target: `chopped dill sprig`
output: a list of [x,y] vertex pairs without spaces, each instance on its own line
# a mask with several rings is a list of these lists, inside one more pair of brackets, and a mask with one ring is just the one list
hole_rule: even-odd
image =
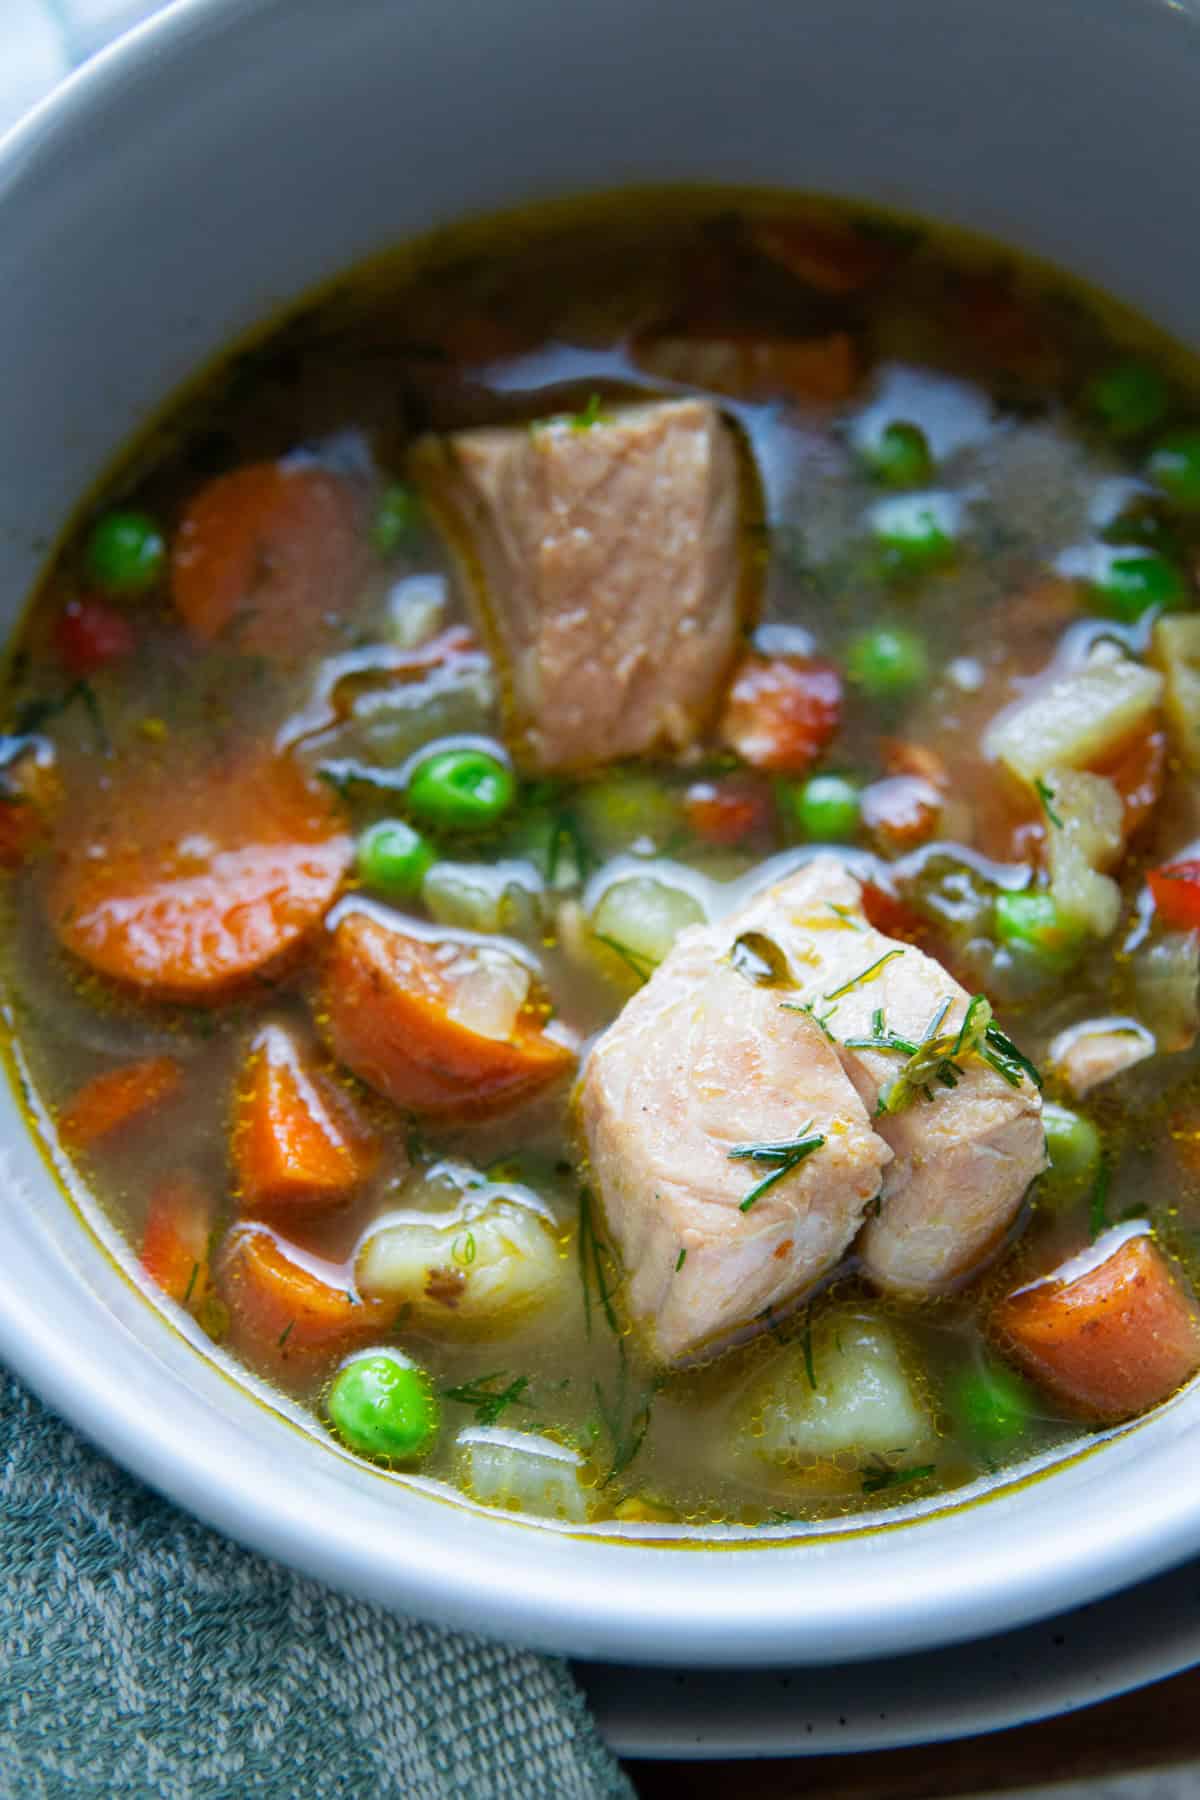
[[818,1013],[813,1002],[786,1002],[780,1002],[781,1010],[789,1010],[803,1013],[810,1017],[830,1042],[836,1041],[829,1023],[836,1011],[836,1005],[823,1015]]
[[1018,1088],[1025,1075],[1041,1090],[1042,1078],[1037,1068],[993,1022],[990,1004],[983,994],[972,996],[956,1031],[943,1032],[941,1028],[952,1003],[949,998],[940,1003],[918,1043],[886,1028],[882,1007],[873,1012],[871,1035],[846,1039],[846,1048],[874,1050],[904,1055],[907,1063],[881,1091],[876,1114],[896,1114],[919,1098],[931,1102],[935,1085],[953,1089],[963,1077],[963,1060],[975,1055],[1010,1085]]
[[681,1247],[678,1254],[674,1267],[675,1272],[679,1272],[683,1268],[687,1255],[687,1251],[686,1247]]
[[277,1347],[282,1348],[286,1345],[288,1339],[294,1329],[295,1319],[289,1321],[280,1334],[277,1340]]
[[598,1231],[594,1214],[594,1201],[590,1189],[585,1187],[580,1192],[578,1235],[578,1266],[583,1293],[586,1336],[591,1337],[593,1293],[614,1336],[620,1338],[619,1325],[613,1302],[617,1284],[616,1260],[613,1251]]
[[181,1301],[182,1306],[186,1308],[190,1302],[200,1269],[200,1261],[193,1261],[186,1288]]
[[737,1145],[728,1152],[729,1160],[743,1160],[771,1165],[771,1172],[758,1182],[740,1203],[739,1211],[748,1212],[761,1196],[825,1144],[825,1135],[811,1132],[811,1118],[795,1139],[772,1143]]
[[562,812],[554,819],[547,849],[547,883],[552,889],[580,884],[586,880],[593,864],[593,859],[576,820],[570,812]]
[[870,1495],[891,1488],[922,1480],[935,1473],[935,1463],[904,1468],[881,1466],[864,1472],[861,1485],[863,1494]]
[[[904,1066],[880,1091],[876,1107],[876,1115],[894,1115],[905,1109],[918,1098],[931,1103],[934,1083],[952,1089],[962,1078],[963,1070],[954,1057],[979,1047],[976,1039],[966,1039],[961,1028],[955,1033],[941,1031],[953,1000],[948,996],[936,1008],[919,1043],[913,1045],[890,1034],[881,1034],[869,1047],[895,1049],[907,1055]],[[983,1027],[973,1027],[981,1037]],[[975,1017],[980,1016],[981,1008],[975,1008]]]
[[1044,1086],[1043,1079],[1037,1067],[1017,1047],[994,1022],[989,1021],[984,1035],[990,1054],[983,1052],[984,1060],[1014,1086],[1019,1085],[1022,1075],[1027,1076],[1040,1092]]
[[840,921],[855,930],[860,932],[866,929],[865,923],[854,913],[853,909],[834,902],[827,902],[829,910],[838,917]]
[[603,405],[601,397],[598,393],[592,392],[582,410],[570,416],[569,423],[573,431],[580,432],[588,430],[601,421],[603,416]]
[[628,1361],[622,1356],[618,1368],[615,1392],[610,1401],[598,1380],[592,1381],[599,1423],[609,1439],[612,1449],[612,1460],[599,1485],[603,1489],[630,1467],[640,1451],[649,1428],[652,1406],[664,1378],[656,1376],[638,1392],[630,1394]]
[[1046,781],[1039,777],[1035,779],[1034,785],[1044,812],[1051,825],[1062,830],[1063,820],[1055,811],[1052,803],[1055,797],[1055,790]]
[[874,962],[834,990],[826,993],[821,997],[827,1000],[835,1000],[865,984],[876,977],[886,964],[904,954],[903,948],[897,947],[886,952]]
[[596,940],[603,944],[621,959],[642,984],[648,981],[654,969],[654,965],[649,958],[641,956],[619,941],[605,934],[595,933]]
[[482,1426],[492,1426],[510,1406],[528,1407],[532,1403],[524,1397],[531,1378],[526,1374],[509,1379],[507,1372],[500,1371],[476,1377],[457,1386],[441,1388],[441,1396],[471,1408],[474,1412],[476,1423]]
[[1092,1242],[1107,1228],[1109,1222],[1107,1206],[1109,1189],[1111,1178],[1111,1167],[1108,1159],[1102,1159],[1089,1201],[1089,1234]]
[[806,1307],[803,1334],[803,1354],[806,1373],[810,1388],[815,1393],[818,1387],[815,1370],[812,1336],[813,1312],[816,1301],[810,1301]]

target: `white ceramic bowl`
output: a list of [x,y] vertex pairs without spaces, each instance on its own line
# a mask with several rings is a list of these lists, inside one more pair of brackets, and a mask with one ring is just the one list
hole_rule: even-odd
[[[1200,163],[1200,29],[1179,0],[504,0],[185,0],[84,71],[7,141],[1,153],[0,607],[9,622],[73,504],[149,411],[231,338],[365,253],[468,210],[633,181],[729,181],[825,190],[893,203],[995,233],[1112,288],[1184,337],[1199,337],[1200,245],[1193,194]],[[333,1583],[429,1618],[587,1656],[703,1663],[840,1660],[946,1644],[1050,1613],[1132,1582],[1200,1549],[1200,1389],[1054,1472],[972,1504],[865,1530],[816,1531],[801,1545],[686,1550],[573,1538],[451,1503],[350,1461],[238,1383],[143,1298],[119,1245],[82,1221],[52,1179],[11,1095],[0,1091],[0,1352],[49,1402],[130,1468],[224,1531]]]

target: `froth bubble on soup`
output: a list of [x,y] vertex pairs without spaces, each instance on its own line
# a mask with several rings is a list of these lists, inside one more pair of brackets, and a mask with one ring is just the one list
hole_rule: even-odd
[[8,1047],[35,1124],[139,1262],[146,1289],[358,1457],[449,1484],[478,1503],[617,1532],[790,1525],[931,1499],[1049,1456],[1167,1401],[1200,1366],[1195,1280],[1200,1233],[1200,390],[1189,358],[1105,299],[990,245],[830,203],[701,192],[617,197],[452,229],[359,271],[214,368],[141,437],[68,533],[31,605],[8,662],[0,777]]

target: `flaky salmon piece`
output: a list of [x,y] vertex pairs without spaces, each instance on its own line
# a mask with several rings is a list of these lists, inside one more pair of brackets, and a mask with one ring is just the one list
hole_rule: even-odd
[[411,471],[457,554],[471,600],[500,671],[508,740],[525,765],[543,771],[586,770],[617,759],[686,747],[711,720],[723,695],[747,604],[748,565],[740,549],[741,472],[734,434],[711,403],[687,399],[628,407],[584,419],[482,428],[422,441],[414,448]]

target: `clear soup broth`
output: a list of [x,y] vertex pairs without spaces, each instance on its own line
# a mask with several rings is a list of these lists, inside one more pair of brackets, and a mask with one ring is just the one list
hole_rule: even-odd
[[16,638],[4,688],[1,947],[11,1050],[87,1189],[141,1258],[148,1285],[359,1455],[564,1523],[764,1524],[855,1515],[960,1488],[1167,1400],[1200,1363],[1192,1284],[1200,1235],[1200,807],[1200,395],[1190,359],[1100,296],[992,245],[830,202],[699,192],[615,197],[450,230],[359,271],[214,368],[135,444],[65,536]]

